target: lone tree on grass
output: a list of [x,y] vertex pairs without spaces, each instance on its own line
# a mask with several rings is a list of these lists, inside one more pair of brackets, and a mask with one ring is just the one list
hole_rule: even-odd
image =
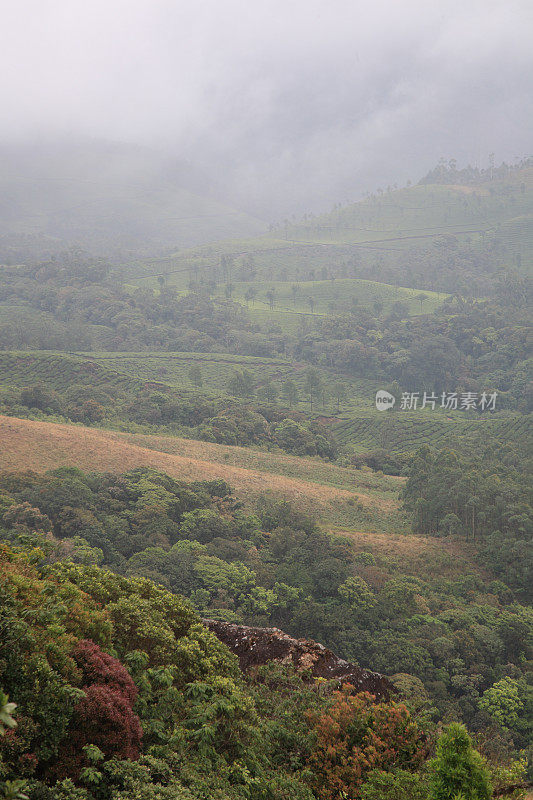
[[416,297],[420,303],[420,307],[422,311],[423,303],[429,299],[427,295],[423,293],[419,293]]
[[245,300],[247,303],[247,305],[250,301],[254,302],[257,295],[257,289],[254,287],[249,287],[246,291],[245,296]]
[[340,411],[340,403],[346,400],[347,396],[347,391],[346,387],[343,383],[339,382],[335,382],[332,387],[333,391],[333,394],[336,399],[337,405],[337,413],[341,412]]
[[319,396],[322,388],[322,382],[319,373],[315,369],[311,368],[306,372],[305,390],[309,397],[310,405],[311,412],[313,408],[313,399],[318,396]]
[[270,289],[270,290],[266,292],[266,297],[268,301],[270,310],[274,310],[275,293],[274,289]]
[[261,395],[269,402],[273,403],[277,399],[279,392],[277,387],[269,380],[261,389]]
[[234,370],[232,375],[228,383],[228,391],[231,395],[244,398],[253,396],[255,384],[252,374],[247,370]]

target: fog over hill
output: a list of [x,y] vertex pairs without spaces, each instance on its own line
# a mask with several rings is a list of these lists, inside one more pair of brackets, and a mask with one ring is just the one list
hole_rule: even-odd
[[168,247],[185,247],[220,238],[259,233],[266,224],[223,203],[206,176],[185,162],[164,156],[146,147],[95,140],[82,139],[44,144],[6,145],[0,148],[0,257],[8,261],[56,252],[76,245],[93,253],[118,258],[147,253],[156,254]]
[[531,154],[531,98],[533,5],[527,0],[475,0],[445,3],[335,0],[280,1],[204,0],[194,4],[141,0],[46,2],[22,0],[5,8],[0,53],[3,122],[0,141],[55,141],[82,136],[146,145],[163,154],[162,159],[198,164],[223,201],[269,221],[294,213],[328,211],[331,204],[359,199],[365,191],[420,179],[442,156],[484,167],[493,151],[496,163]]

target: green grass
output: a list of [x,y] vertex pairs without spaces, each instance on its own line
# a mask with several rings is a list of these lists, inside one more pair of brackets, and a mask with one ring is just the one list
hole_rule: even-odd
[[[292,334],[311,320],[347,310],[354,305],[376,313],[376,303],[379,313],[388,313],[396,302],[401,302],[409,315],[432,313],[447,298],[448,294],[395,286],[363,279],[345,278],[335,280],[281,281],[277,280],[263,281],[232,281],[233,290],[231,296],[233,301],[245,306],[253,323],[260,325],[279,326],[284,333]],[[166,285],[176,288],[180,295],[188,294],[186,273],[180,271],[166,275]],[[158,290],[159,284],[155,276],[140,279],[137,284],[129,283],[127,287],[145,286]],[[218,285],[214,297],[225,298],[225,285]],[[252,288],[255,292],[254,299],[246,299],[246,292]],[[274,292],[274,302],[272,308],[268,294]]]

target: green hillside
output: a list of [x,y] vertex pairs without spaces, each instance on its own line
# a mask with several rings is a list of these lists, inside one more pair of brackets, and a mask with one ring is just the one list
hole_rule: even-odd
[[[213,278],[221,282],[260,282],[305,280],[331,276],[367,278],[385,272],[406,276],[406,258],[414,260],[429,252],[436,256],[458,257],[458,249],[465,249],[468,261],[474,255],[485,258],[489,248],[496,269],[504,266],[529,271],[533,263],[533,167],[525,166],[488,181],[463,185],[427,183],[379,192],[351,205],[337,206],[329,213],[317,216],[307,214],[299,221],[285,221],[271,227],[270,233],[259,238],[224,241],[193,249],[180,251],[162,259],[145,261],[132,267],[134,282],[143,277],[164,275],[171,284],[184,289],[191,280],[201,283]],[[223,256],[230,260],[229,270],[221,272],[220,263]],[[404,279],[397,282],[404,286],[412,285]],[[432,289],[428,284],[420,288]]]
[[305,219],[298,224],[283,228],[288,238],[309,241],[343,243],[382,243],[407,248],[414,242],[445,234],[478,237],[497,229],[502,239],[516,248],[516,252],[528,252],[529,236],[519,223],[531,221],[533,214],[533,168],[529,167],[488,183],[469,185],[441,185],[432,183],[420,184],[403,189],[380,192],[359,203],[337,208],[329,214]]
[[[198,353],[111,353],[101,352],[70,354],[46,351],[0,352],[0,388],[7,392],[33,386],[41,386],[65,396],[79,397],[83,387],[101,402],[111,404],[106,418],[111,427],[120,427],[130,402],[147,408],[146,420],[151,419],[148,406],[150,396],[179,397],[184,404],[215,403],[213,415],[219,402],[262,407],[266,400],[264,392],[267,385],[275,387],[276,397],[270,403],[272,408],[287,409],[288,402],[283,392],[287,381],[294,382],[298,397],[292,408],[311,420],[318,420],[330,430],[339,444],[347,453],[383,450],[393,453],[412,452],[422,445],[475,447],[475,442],[487,434],[503,442],[528,440],[532,432],[532,416],[505,411],[483,416],[457,411],[430,410],[378,412],[374,404],[375,391],[387,384],[376,379],[358,379],[339,375],[322,368],[315,369],[324,390],[319,390],[311,405],[306,383],[309,366],[286,359],[272,359],[222,354]],[[228,384],[235,371],[247,371],[252,377],[252,393],[246,398],[233,398]],[[191,377],[192,367],[199,368],[203,386],[197,387]],[[171,420],[160,420],[164,430]]]
[[[377,302],[379,310],[389,311],[395,302],[401,302],[409,314],[430,313],[438,307],[448,295],[443,293],[425,292],[421,298],[419,290],[392,286],[373,281],[346,278],[342,279],[299,281],[236,281],[231,283],[231,299],[246,306],[253,317],[261,312],[269,312],[273,314],[272,321],[279,321],[283,328],[283,320],[299,322],[298,316],[326,315],[343,309],[348,304],[372,309]],[[181,292],[185,294],[187,281],[182,272],[168,275],[166,286],[174,286]],[[137,285],[147,286],[154,288],[158,286],[157,278],[151,277],[139,281]],[[225,286],[219,286],[216,293],[223,298],[226,294]],[[253,295],[248,294],[252,288]]]

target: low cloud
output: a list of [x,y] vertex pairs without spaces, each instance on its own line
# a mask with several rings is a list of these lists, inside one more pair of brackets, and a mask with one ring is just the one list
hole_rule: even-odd
[[298,210],[327,208],[331,202],[355,198],[379,185],[419,178],[441,155],[457,158],[459,162],[486,163],[490,152],[510,161],[531,151],[533,53],[531,46],[533,7],[529,1],[472,0],[465,2],[317,0],[196,0],[190,3],[165,0],[19,0],[4,10],[0,40],[1,98],[5,140],[92,136],[149,145],[202,167],[238,201],[273,217]]

